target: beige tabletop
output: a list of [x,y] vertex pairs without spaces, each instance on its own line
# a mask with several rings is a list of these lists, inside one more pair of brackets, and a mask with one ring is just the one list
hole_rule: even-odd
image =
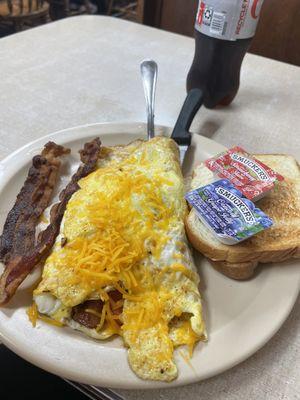
[[[19,147],[48,133],[72,126],[96,122],[145,121],[145,108],[139,72],[139,61],[151,57],[159,63],[159,72],[156,109],[156,123],[164,125],[173,126],[185,96],[185,78],[193,57],[194,43],[192,39],[112,18],[96,16],[81,16],[67,19],[5,38],[0,40],[0,158],[4,157]],[[247,55],[243,64],[240,91],[235,101],[230,107],[220,110],[201,109],[193,125],[193,130],[228,146],[238,144],[253,152],[289,153],[300,159],[300,68],[252,55]],[[127,399],[149,399],[258,400],[262,399],[291,400],[300,398],[300,304],[299,299],[288,319],[273,339],[252,357],[229,371],[203,382],[177,389],[143,392],[117,391]]]

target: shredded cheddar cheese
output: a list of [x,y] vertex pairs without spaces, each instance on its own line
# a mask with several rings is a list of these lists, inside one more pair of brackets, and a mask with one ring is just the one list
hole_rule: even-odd
[[40,218],[40,222],[47,224],[49,223],[49,221],[45,215],[43,214],[45,213],[43,213]]
[[27,314],[31,323],[35,328],[38,317],[38,312],[37,307],[34,301],[33,303],[27,310]]
[[58,326],[56,327],[60,327],[64,326],[64,324],[60,322],[46,316],[39,314],[38,319],[39,319],[51,325]]
[[107,306],[106,303],[105,303],[102,309],[100,321],[96,329],[98,331],[100,331],[102,328],[104,324],[106,315],[106,310]]
[[29,308],[28,307],[27,314],[34,328],[36,325],[38,319],[42,320],[47,323],[52,325],[61,327],[64,325],[63,324],[59,322],[44,315],[39,314],[38,311],[35,301]]
[[[72,270],[72,275],[68,274],[69,284],[80,284],[89,293],[98,293],[104,300],[103,289],[108,285],[112,285],[125,294],[130,296],[132,289],[138,287],[138,282],[134,273],[134,267],[150,254],[158,259],[163,248],[168,241],[167,228],[174,218],[174,209],[170,207],[166,208],[160,190],[161,184],[172,185],[172,182],[158,175],[150,179],[134,165],[129,163],[120,168],[112,167],[101,168],[87,178],[93,178],[104,190],[93,190],[91,194],[93,201],[86,203],[84,209],[84,217],[88,224],[91,232],[89,235],[73,235],[68,229],[70,219],[79,218],[81,214],[82,198],[75,194],[69,203],[66,213],[65,220],[64,236],[68,238],[67,244],[58,251],[54,252],[48,259],[56,265],[62,265],[62,268]],[[81,181],[82,189],[86,189],[87,177]]]
[[[81,190],[75,193],[69,202],[65,213],[62,234],[67,240],[63,248],[58,240],[55,249],[46,261],[46,267],[56,271],[56,278],[46,288],[53,296],[60,299],[65,306],[73,307],[89,299],[101,299],[104,303],[102,310],[98,312],[88,308],[86,311],[98,317],[97,333],[106,330],[124,337],[128,346],[138,343],[139,332],[154,329],[157,340],[163,343],[163,349],[155,354],[155,363],[172,359],[173,349],[177,344],[168,337],[170,320],[175,316],[180,317],[183,309],[174,303],[174,293],[164,286],[164,276],[169,275],[175,281],[179,274],[195,282],[195,275],[184,265],[185,259],[183,253],[187,247],[184,242],[178,240],[174,246],[173,262],[161,261],[163,251],[172,239],[173,231],[183,229],[183,220],[186,210],[186,206],[183,196],[168,196],[168,191],[172,191],[176,185],[176,173],[161,173],[161,166],[156,170],[151,168],[153,159],[145,152],[138,157],[131,156],[121,163],[112,163],[102,167],[80,181]],[[185,324],[180,335],[179,343],[188,345],[190,353],[199,337],[194,333],[190,325]],[[114,301],[106,291],[108,286],[122,293],[122,300]],[[47,322],[51,318],[39,317]],[[118,309],[122,309],[122,314],[118,315]],[[32,310],[29,318],[34,319]],[[66,289],[71,288],[71,296]]]

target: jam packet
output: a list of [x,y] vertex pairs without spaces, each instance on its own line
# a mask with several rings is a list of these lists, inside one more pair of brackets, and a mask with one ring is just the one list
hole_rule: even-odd
[[221,242],[227,245],[233,245],[239,243],[264,230],[272,226],[273,222],[263,211],[256,207],[254,203],[248,199],[226,179],[221,179],[210,184],[191,191],[186,194],[185,198],[196,211],[199,218],[215,235]]
[[256,159],[240,147],[236,146],[210,159],[206,160],[205,165],[220,178],[226,178],[250,200],[255,201],[265,196],[269,191],[273,189],[276,183],[284,179],[282,176],[260,161]]

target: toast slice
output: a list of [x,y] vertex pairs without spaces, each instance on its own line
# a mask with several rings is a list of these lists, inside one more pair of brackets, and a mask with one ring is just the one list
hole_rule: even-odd
[[[218,241],[204,224],[199,220],[193,208],[186,219],[186,229],[188,237],[194,248],[206,256],[217,270],[231,278],[240,280],[250,278],[259,263],[279,262],[293,258],[300,258],[300,166],[293,157],[285,155],[277,155],[265,154],[254,156],[283,176],[285,180],[277,185],[272,192],[255,204],[273,219],[274,225],[270,228],[237,245],[231,246],[225,245]],[[214,180],[213,173],[202,163],[194,169],[194,175],[191,185],[192,189],[208,184]]]

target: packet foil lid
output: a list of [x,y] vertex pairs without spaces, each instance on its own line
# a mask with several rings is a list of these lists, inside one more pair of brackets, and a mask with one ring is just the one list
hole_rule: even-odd
[[206,160],[205,165],[220,178],[226,178],[249,199],[255,201],[263,197],[271,190],[272,190],[278,181],[282,181],[284,178],[269,167],[260,161],[251,156],[250,154],[240,147],[236,146],[210,159]]

